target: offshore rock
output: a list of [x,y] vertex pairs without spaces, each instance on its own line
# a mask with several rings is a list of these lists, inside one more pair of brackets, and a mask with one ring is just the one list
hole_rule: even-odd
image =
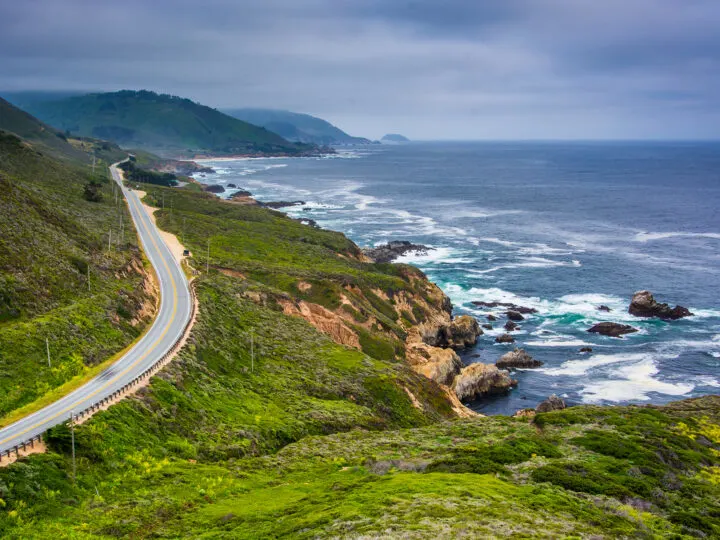
[[543,362],[535,359],[523,349],[516,348],[515,350],[507,353],[497,360],[496,365],[499,369],[518,368],[526,369],[539,367],[543,365]]
[[504,326],[504,329],[509,332],[515,331],[518,327],[518,326],[515,322],[511,321],[507,321]]
[[476,363],[463,368],[456,378],[453,386],[457,395],[460,400],[472,400],[487,395],[504,393],[508,391],[513,387],[517,385],[517,381],[511,378],[507,371],[499,370],[495,365]]
[[634,293],[629,309],[630,314],[637,317],[654,317],[666,320],[674,320],[694,315],[686,308],[678,305],[671,309],[667,303],[658,303],[649,291],[645,290]]
[[493,322],[497,320],[497,318],[496,316],[492,314],[488,314],[486,318],[488,319],[486,320]]
[[597,310],[606,312],[610,312],[612,310],[606,305],[601,305],[597,307]]
[[623,335],[626,334],[637,332],[638,330],[628,325],[610,322],[601,322],[588,329],[588,332],[594,333],[598,333],[602,335],[619,338]]
[[506,313],[507,318],[511,320],[512,321],[522,321],[525,319],[523,315],[520,312],[512,310],[508,310]]
[[418,244],[413,244],[407,241],[392,241],[387,244],[372,248],[366,248],[362,250],[365,256],[377,263],[388,263],[405,254],[414,252],[422,255],[427,253],[430,248],[426,246]]
[[217,194],[225,192],[225,188],[221,185],[217,184],[212,184],[214,185],[209,185],[205,187],[204,186],[204,191]]
[[496,337],[495,342],[498,343],[514,343],[515,339],[511,335],[507,334],[503,334],[501,335]]

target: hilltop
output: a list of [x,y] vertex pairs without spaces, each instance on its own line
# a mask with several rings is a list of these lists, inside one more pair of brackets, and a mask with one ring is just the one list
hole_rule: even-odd
[[310,115],[283,110],[255,108],[224,109],[228,115],[265,128],[278,134],[291,141],[323,145],[344,144],[369,144],[370,140],[360,137],[353,137],[325,120]]
[[49,101],[28,101],[28,111],[46,123],[66,133],[110,140],[126,148],[139,148],[151,151],[167,157],[192,156],[199,154],[226,155],[300,155],[316,150],[311,146],[293,143],[268,130],[231,117],[216,110],[184,98],[142,90],[134,91],[125,90],[120,92],[90,94]]
[[93,152],[97,159],[105,160],[111,162],[122,158],[126,155],[117,145],[104,141],[86,137],[79,138],[70,136],[44,123],[0,97],[0,130],[15,134],[42,153],[64,161],[69,161],[78,164],[88,164],[92,162]]

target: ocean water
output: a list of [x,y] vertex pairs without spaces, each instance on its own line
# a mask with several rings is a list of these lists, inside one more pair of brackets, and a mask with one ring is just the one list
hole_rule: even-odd
[[[418,143],[396,146],[371,146],[342,151],[334,157],[209,161],[218,172],[197,178],[206,183],[235,184],[252,192],[260,200],[303,200],[307,204],[286,209],[290,215],[315,219],[322,227],[342,231],[363,247],[394,240],[407,240],[435,247],[424,256],[409,256],[401,259],[420,268],[451,297],[456,312],[474,315],[482,324],[492,310],[474,307],[471,301],[501,301],[536,308],[539,313],[528,316],[515,336],[518,345],[546,364],[540,369],[515,371],[519,386],[508,394],[469,404],[474,409],[493,415],[533,406],[554,392],[573,404],[658,403],[720,391],[720,143]],[[659,301],[688,306],[696,316],[673,322],[633,318],[626,312],[633,291],[649,288]],[[464,362],[493,362],[513,346],[493,343],[505,320],[500,316],[494,330],[486,331],[474,349],[461,352]],[[631,324],[641,331],[620,339],[589,334],[586,329],[601,320]],[[610,314],[596,310],[601,303],[611,307]],[[593,353],[578,353],[582,346],[592,346]]]

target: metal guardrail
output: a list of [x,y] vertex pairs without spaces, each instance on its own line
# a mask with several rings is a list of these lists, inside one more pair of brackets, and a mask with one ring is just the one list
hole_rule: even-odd
[[[181,335],[175,344],[154,364],[131,381],[109,395],[94,403],[77,414],[73,414],[68,421],[77,423],[82,420],[86,420],[105,407],[111,405],[114,401],[130,394],[139,386],[147,381],[168,363],[172,356],[179,351],[179,345],[196,316],[197,312],[197,303],[193,282],[189,287],[192,306],[191,315],[185,326]],[[19,458],[21,451],[26,451],[28,447],[34,448],[36,442],[41,442],[44,431],[10,448],[0,452],[0,464],[3,460],[3,456],[10,458],[13,454]]]

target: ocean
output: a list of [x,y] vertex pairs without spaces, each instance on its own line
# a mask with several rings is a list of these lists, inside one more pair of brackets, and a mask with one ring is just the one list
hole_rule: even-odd
[[[409,255],[400,260],[420,268],[451,297],[456,314],[472,314],[483,324],[492,309],[476,307],[472,301],[509,302],[536,309],[514,334],[517,344],[545,364],[539,369],[515,371],[518,387],[508,394],[472,402],[470,407],[487,414],[507,414],[533,406],[554,392],[571,404],[661,403],[720,391],[720,143],[621,142],[523,143],[448,142],[377,145],[339,150],[336,156],[317,158],[283,158],[204,161],[217,171],[197,178],[206,183],[235,184],[262,200],[303,200],[306,204],[285,209],[291,216],[311,218],[324,228],[341,231],[363,247],[404,239],[434,247],[425,255]],[[633,317],[626,312],[633,292],[644,289],[652,291],[658,301],[687,306],[695,316],[671,322]],[[501,317],[472,350],[462,351],[463,362],[492,363],[514,346],[494,343],[504,321]],[[620,339],[587,333],[588,328],[601,320],[630,324],[640,331]],[[609,306],[610,313],[597,310],[599,304]],[[581,347],[592,347],[592,353],[579,353]]]

